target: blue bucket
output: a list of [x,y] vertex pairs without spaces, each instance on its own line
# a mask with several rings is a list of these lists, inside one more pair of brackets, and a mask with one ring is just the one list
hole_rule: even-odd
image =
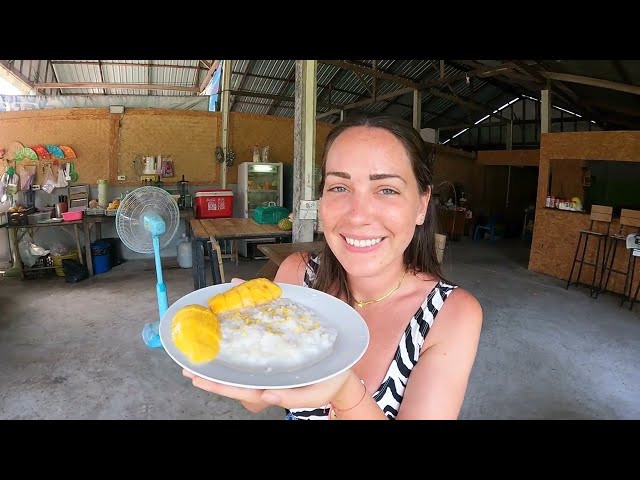
[[111,269],[111,264],[110,255],[100,255],[98,256],[93,256],[92,258],[94,274],[99,274],[107,272]]
[[111,259],[110,250],[111,248],[109,243],[104,241],[99,240],[91,244],[92,256],[94,275],[107,272],[111,269]]

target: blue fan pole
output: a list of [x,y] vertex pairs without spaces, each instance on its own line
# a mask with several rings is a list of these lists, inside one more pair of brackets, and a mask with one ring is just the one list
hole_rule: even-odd
[[[159,313],[159,318],[161,319],[168,308],[168,298],[165,284],[163,280],[160,253],[159,236],[152,236],[157,278],[157,283],[156,287]],[[157,321],[149,323],[144,326],[142,334],[145,344],[151,348],[161,348],[162,346],[159,333],[159,326],[160,320]]]

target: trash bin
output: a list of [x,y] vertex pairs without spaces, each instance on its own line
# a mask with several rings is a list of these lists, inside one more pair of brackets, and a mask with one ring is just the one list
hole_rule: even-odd
[[110,250],[111,268],[115,267],[122,264],[126,262],[123,253],[123,247],[122,240],[117,237],[113,238],[102,238],[101,240],[109,243],[111,248]]
[[99,240],[91,244],[92,259],[94,275],[95,275],[107,272],[111,269],[111,244],[108,242],[103,240]]

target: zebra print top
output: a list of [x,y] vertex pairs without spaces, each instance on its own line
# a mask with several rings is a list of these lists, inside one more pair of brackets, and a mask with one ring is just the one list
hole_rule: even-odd
[[[398,413],[408,379],[412,369],[418,361],[421,348],[437,314],[450,293],[458,286],[439,281],[428,294],[420,307],[410,320],[402,336],[394,357],[384,378],[373,397],[388,418],[395,419]],[[329,419],[329,404],[319,408],[302,408],[287,410],[287,419],[324,420]],[[319,263],[319,255],[311,254],[307,263],[303,286],[311,288],[314,281]]]

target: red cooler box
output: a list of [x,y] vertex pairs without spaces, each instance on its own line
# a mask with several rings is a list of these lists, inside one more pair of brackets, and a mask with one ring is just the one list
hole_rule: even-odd
[[200,190],[195,193],[195,218],[231,218],[233,215],[233,202],[234,198],[232,190],[228,189],[215,189],[211,190]]

